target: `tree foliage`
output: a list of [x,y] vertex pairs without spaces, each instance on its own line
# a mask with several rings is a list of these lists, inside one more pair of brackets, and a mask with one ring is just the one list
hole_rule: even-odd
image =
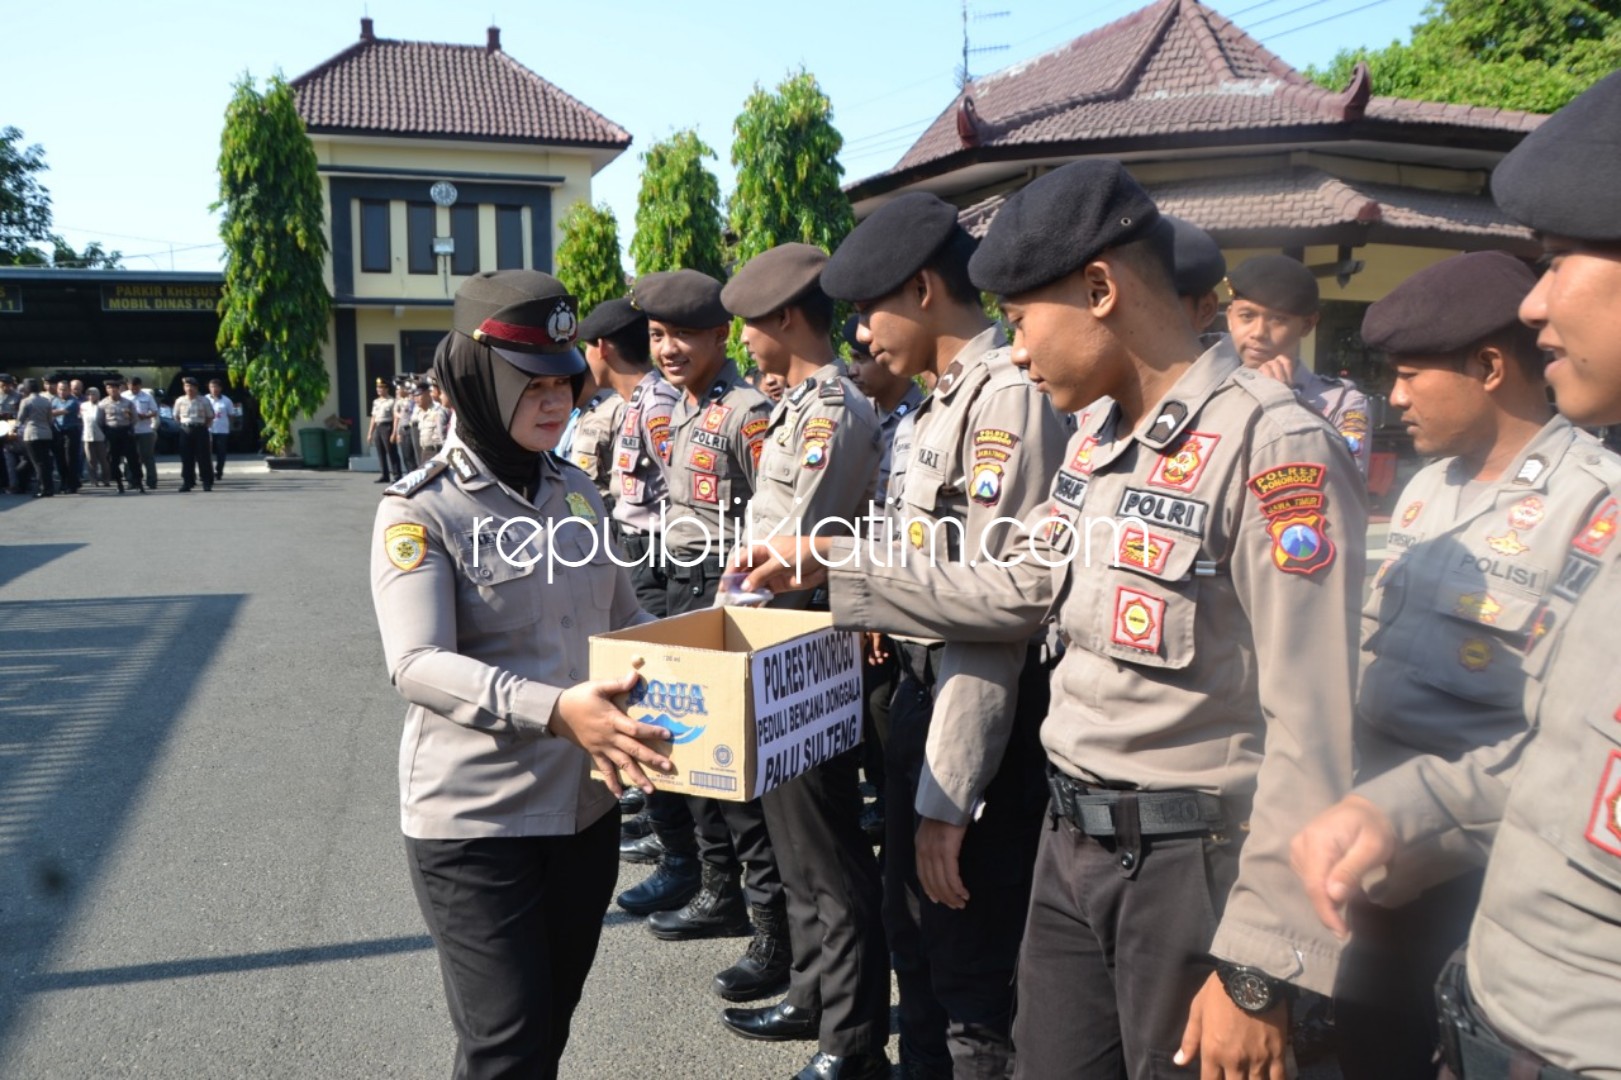
[[735,123],[731,161],[737,169],[736,187],[729,204],[729,224],[735,240],[734,260],[740,264],[770,248],[786,242],[805,242],[832,251],[854,226],[853,210],[840,185],[843,168],[836,160],[844,141],[832,122],[832,105],[812,74],[802,70],[786,78],[772,93],[756,85]]
[[569,208],[560,221],[561,238],[555,257],[557,277],[577,299],[582,313],[587,313],[601,302],[622,296],[628,291],[621,259],[616,216],[606,204],[593,207],[581,200]]
[[277,73],[260,94],[249,74],[242,77],[226,110],[219,162],[221,225],[226,261],[217,345],[234,381],[246,385],[260,403],[267,450],[281,454],[291,445],[293,423],[323,405],[331,386],[323,358],[331,301],[322,278],[326,245],[317,158],[296,110],[292,88]]
[[1306,76],[1335,90],[1345,87],[1357,62],[1368,63],[1375,93],[1409,98],[1552,113],[1621,64],[1621,8],[1610,0],[1436,0],[1425,11],[1425,20],[1413,28],[1411,43],[1393,42],[1384,49],[1342,50],[1325,68],[1308,67]]
[[42,147],[36,144],[23,146],[23,132],[14,127],[0,128],[0,265],[50,266],[62,268],[119,268],[121,253],[104,249],[99,242],[90,242],[83,251],[77,251],[62,237],[52,231],[53,218],[50,194],[37,175],[47,170]]
[[651,146],[642,156],[643,170],[630,253],[638,274],[693,268],[723,281],[725,276],[719,182],[703,161],[717,156],[692,130],[683,130]]

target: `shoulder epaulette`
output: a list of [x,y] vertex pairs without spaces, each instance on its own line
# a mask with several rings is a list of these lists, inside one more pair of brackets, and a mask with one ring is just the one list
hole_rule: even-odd
[[732,384],[723,378],[717,380],[710,388],[707,395],[708,400],[713,401],[719,401],[730,391]]
[[1228,381],[1242,390],[1255,400],[1264,413],[1270,414],[1275,422],[1282,424],[1285,430],[1292,433],[1319,429],[1333,431],[1332,427],[1315,412],[1299,400],[1293,388],[1267,376],[1259,375],[1248,369],[1239,369]]
[[846,393],[842,379],[832,379],[823,385],[819,394],[819,400],[827,403],[841,405],[845,403]]
[[385,489],[385,495],[410,498],[442,473],[449,467],[443,459],[434,459],[424,466],[413,471]]

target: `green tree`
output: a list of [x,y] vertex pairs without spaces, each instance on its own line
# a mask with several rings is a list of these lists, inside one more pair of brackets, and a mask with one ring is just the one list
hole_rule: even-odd
[[650,147],[642,156],[643,170],[630,253],[638,274],[689,268],[725,280],[719,182],[703,162],[717,156],[692,130],[683,130]]
[[38,179],[38,174],[48,170],[40,145],[23,146],[23,133],[15,127],[0,128],[0,265],[22,265],[118,269],[122,253],[105,250],[99,242],[92,242],[81,252],[75,251],[65,239],[52,231],[52,207],[49,192]]
[[802,70],[786,78],[772,93],[756,85],[735,123],[731,162],[737,167],[736,187],[729,204],[729,225],[735,240],[733,256],[738,265],[770,248],[786,242],[805,242],[832,251],[854,226],[853,210],[840,185],[843,169],[837,160],[844,141],[832,122],[832,105],[812,74]]
[[220,196],[213,209],[223,209],[220,231],[227,252],[217,345],[234,381],[246,385],[259,402],[268,452],[285,453],[291,444],[293,423],[323,405],[331,386],[323,359],[331,302],[322,277],[326,245],[317,158],[296,110],[293,91],[278,72],[260,94],[249,74],[238,81],[226,110],[219,162]]
[[1308,67],[1305,75],[1334,90],[1345,87],[1357,62],[1368,63],[1375,93],[1409,98],[1552,113],[1621,64],[1621,9],[1613,2],[1586,0],[1437,0],[1426,9],[1424,21],[1414,27],[1410,43],[1395,41],[1383,49],[1343,50],[1324,68]]
[[607,205],[592,206],[581,200],[575,203],[564,215],[560,222],[561,239],[556,254],[557,277],[578,300],[582,316],[603,301],[625,295],[627,288],[621,260],[616,217]]

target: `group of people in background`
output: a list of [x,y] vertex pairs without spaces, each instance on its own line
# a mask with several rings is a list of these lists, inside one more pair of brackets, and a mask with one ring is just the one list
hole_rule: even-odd
[[379,461],[380,475],[376,483],[390,483],[417,469],[440,451],[449,432],[450,414],[441,401],[440,392],[431,373],[397,375],[392,383],[380,377],[375,381],[376,396],[372,404],[368,440]]
[[[160,407],[157,397],[145,388],[141,378],[108,377],[102,390],[77,379],[57,381],[52,385],[32,377],[19,382],[9,374],[0,374],[0,442],[3,446],[8,494],[45,498],[58,494],[76,494],[83,485],[143,493],[158,486],[157,448]],[[182,379],[183,395],[174,403],[173,416],[179,427],[183,493],[193,490],[200,477],[205,492],[224,471],[232,421],[241,414],[218,379],[210,380],[207,395],[201,394],[198,380],[189,376]]]

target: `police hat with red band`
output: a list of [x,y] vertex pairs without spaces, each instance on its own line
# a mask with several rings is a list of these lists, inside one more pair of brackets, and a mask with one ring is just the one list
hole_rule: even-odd
[[573,375],[585,371],[584,359],[575,348],[578,323],[577,302],[560,281],[550,275],[532,270],[500,270],[473,275],[456,291],[452,328],[493,349],[509,362],[531,375]]

